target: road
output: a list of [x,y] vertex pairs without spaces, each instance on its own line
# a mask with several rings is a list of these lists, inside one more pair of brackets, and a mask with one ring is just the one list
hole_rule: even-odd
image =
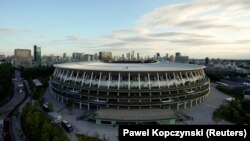
[[2,118],[5,118],[10,111],[24,98],[25,94],[24,92],[20,93],[19,93],[17,88],[18,84],[22,83],[20,71],[16,70],[15,71],[15,80],[13,81],[14,89],[14,93],[12,99],[7,103],[1,107],[0,108],[0,114]]
[[[25,91],[24,91],[20,93],[18,90],[18,84],[22,84],[23,82],[23,80],[21,78],[21,74],[19,70],[15,70],[15,77],[12,82],[13,86],[14,84],[13,96],[11,100],[7,103],[1,107],[0,106],[0,111],[1,119],[5,119],[12,110],[24,99],[25,95]],[[15,141],[19,141],[18,139]],[[15,134],[14,136],[16,136]],[[2,133],[1,134],[2,136]]]
[[217,84],[213,83],[211,83],[210,90],[210,94],[206,100],[204,102],[197,106],[186,110],[181,110],[182,113],[191,117],[193,117],[193,120],[186,121],[185,123],[188,124],[196,124],[194,125],[201,124],[203,125],[208,124],[233,124],[225,121],[218,122],[216,123],[212,118],[213,113],[219,106],[225,102],[225,98],[230,97],[226,95],[219,91],[215,88]]

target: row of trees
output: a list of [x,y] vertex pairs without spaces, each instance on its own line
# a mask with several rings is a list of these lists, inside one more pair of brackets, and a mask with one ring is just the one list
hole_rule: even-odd
[[217,108],[213,114],[213,120],[218,121],[220,121],[222,119],[238,124],[250,124],[250,100],[235,100],[225,105],[220,106],[218,109]]
[[[78,141],[101,141],[101,139],[99,139],[99,135],[97,133],[95,137],[91,137],[83,134],[78,134],[77,137],[78,137]],[[107,141],[107,140],[104,135],[103,140],[103,141]]]
[[11,93],[12,79],[11,81],[12,75],[13,75],[15,70],[10,63],[2,63],[4,64],[0,64],[0,105],[1,105],[6,102],[11,95]]
[[[43,96],[46,89],[48,85],[49,78],[52,74],[54,70],[54,67],[52,66],[37,66],[39,67],[27,68],[21,68],[21,71],[24,78],[27,79],[30,85],[32,97],[39,102],[41,102]],[[37,87],[33,84],[32,79],[38,79],[42,82],[43,86],[41,86]]]
[[38,105],[33,105],[30,103],[28,103],[24,108],[24,109],[21,115],[21,120],[22,128],[25,133],[26,137],[30,140],[43,141],[70,141],[62,130],[52,123],[50,121],[43,113],[39,111]]
[[206,75],[210,78],[211,81],[220,81],[222,79],[226,78],[227,76],[232,77],[238,77],[238,76],[242,77],[246,77],[247,75],[246,73],[242,73],[230,70],[214,70],[207,68],[205,70]]
[[225,94],[233,97],[239,99],[243,99],[244,97],[242,90],[241,89],[226,87],[228,86],[217,85],[216,88],[217,89]]
[[37,78],[50,76],[53,72],[54,71],[54,67],[52,66],[37,66],[39,67],[27,68],[21,68],[22,73],[24,78],[26,78],[26,79],[31,77],[32,78]]

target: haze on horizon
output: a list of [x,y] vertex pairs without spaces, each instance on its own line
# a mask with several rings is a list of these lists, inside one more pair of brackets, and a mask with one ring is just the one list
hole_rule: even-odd
[[80,0],[71,1],[65,0],[42,0],[38,1],[28,0],[14,0],[10,1],[1,1],[0,4],[0,54],[13,55],[16,48],[32,49],[35,44],[42,47],[42,55],[48,55],[50,54],[61,55],[65,52],[71,56],[72,52],[82,52],[92,54],[101,51],[110,51],[115,55],[120,55],[131,51],[140,52],[140,56],[154,55],[157,51],[163,56],[167,53],[172,54],[179,52],[192,58],[203,58],[207,57],[214,58],[239,59],[250,59],[250,0],[226,0],[222,1],[214,0],[178,0],[174,1],[156,0],[145,0],[141,1],[129,0],[108,0],[104,1],[94,0],[88,0],[84,1]]

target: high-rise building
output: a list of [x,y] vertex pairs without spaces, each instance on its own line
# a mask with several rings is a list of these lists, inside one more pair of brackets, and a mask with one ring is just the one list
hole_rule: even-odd
[[86,54],[82,53],[78,53],[74,52],[73,54],[72,52],[72,60],[75,61],[84,61],[84,55]]
[[175,62],[180,63],[188,63],[189,61],[189,57],[187,56],[179,56],[175,58]]
[[5,57],[5,55],[0,55],[0,60],[4,59]]
[[112,59],[112,52],[99,52],[99,60],[107,62],[105,61],[111,61]]
[[165,58],[166,56],[166,60],[170,59],[169,58],[169,57],[167,52]]
[[160,60],[160,53],[156,53],[156,60]]
[[132,51],[131,58],[131,60],[135,60],[135,53],[136,52]]
[[84,57],[83,61],[93,61],[94,59],[94,55],[89,54],[85,54]]
[[180,63],[188,63],[189,61],[189,57],[187,56],[181,56],[181,53],[177,52],[176,53],[175,62]]
[[63,58],[66,58],[67,57],[65,52],[64,54],[63,52]]
[[209,57],[206,57],[205,60],[205,65],[209,65],[210,62]]
[[94,60],[99,60],[99,58],[98,53],[95,53],[94,56]]
[[171,55],[169,58],[170,63],[171,62],[174,62],[175,58],[174,59],[174,55]]
[[34,61],[38,63],[42,62],[41,61],[41,47],[36,47],[38,46],[34,45]]
[[27,49],[15,49],[15,56],[16,60],[15,64],[20,65],[31,65],[32,63],[32,61],[31,50]]
[[124,54],[122,54],[122,60],[125,60]]
[[128,53],[126,54],[127,60],[128,60],[132,59],[130,57],[130,53]]
[[140,60],[140,56],[138,52],[137,55],[137,60]]
[[182,55],[181,54],[180,52],[176,52],[176,56],[174,57],[178,57]]

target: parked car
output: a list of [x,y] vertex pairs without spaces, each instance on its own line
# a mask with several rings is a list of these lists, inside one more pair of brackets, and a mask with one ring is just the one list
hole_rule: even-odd
[[62,120],[62,122],[61,123],[63,128],[69,133],[73,131],[73,128],[71,124],[66,120]]

